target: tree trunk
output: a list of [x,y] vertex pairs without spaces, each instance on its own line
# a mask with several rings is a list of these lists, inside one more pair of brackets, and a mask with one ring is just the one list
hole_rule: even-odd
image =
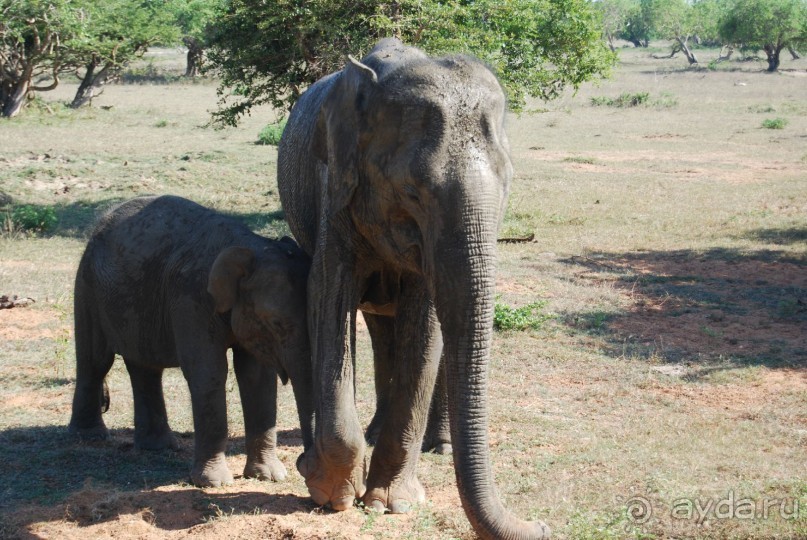
[[687,42],[689,38],[684,38],[678,37],[677,40],[680,46],[680,50],[684,53],[690,65],[697,64],[699,63],[694,53],[689,48]]
[[9,118],[14,116],[19,113],[25,101],[29,88],[29,80],[21,80],[16,83],[4,84],[0,96],[0,115]]
[[796,49],[791,45],[792,46],[788,46],[788,50],[793,60],[797,60],[800,59],[800,56]]
[[776,72],[780,64],[780,54],[782,47],[779,47],[767,45],[764,48],[767,57],[768,65],[767,72]]
[[183,40],[184,44],[189,48],[186,57],[186,69],[185,76],[193,78],[199,75],[203,60],[204,49],[202,47],[200,42],[196,38],[186,36]]
[[724,55],[721,48],[718,60],[716,61],[721,62],[729,60],[732,55],[734,51],[734,47],[732,45],[728,45],[724,47],[726,48],[726,54]]
[[111,64],[104,65],[103,68],[96,72],[98,65],[98,60],[94,58],[87,64],[85,74],[81,81],[74,98],[70,105],[71,108],[79,108],[91,102],[93,98],[99,96],[103,91],[103,86],[112,79],[114,70]]

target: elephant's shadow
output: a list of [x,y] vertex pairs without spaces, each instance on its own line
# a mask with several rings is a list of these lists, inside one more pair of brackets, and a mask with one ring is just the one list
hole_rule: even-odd
[[[80,442],[62,426],[11,427],[0,432],[0,461],[4,465],[0,470],[0,537],[37,538],[26,531],[32,523],[67,520],[84,527],[115,519],[124,514],[140,514],[146,521],[163,530],[186,529],[222,514],[247,514],[259,509],[263,514],[285,515],[297,512],[310,512],[317,507],[309,498],[297,495],[291,484],[301,480],[292,469],[286,481],[269,486],[261,482],[238,483],[225,489],[200,489],[187,483],[193,451],[192,433],[179,433],[180,450],[140,451],[133,448],[133,429],[112,429],[106,441]],[[278,433],[279,444],[295,445],[299,440],[299,430],[288,430]],[[228,454],[243,453],[243,436],[230,439]]]

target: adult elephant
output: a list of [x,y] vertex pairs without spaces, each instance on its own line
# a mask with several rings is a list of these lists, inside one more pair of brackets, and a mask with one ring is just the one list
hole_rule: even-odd
[[[444,355],[454,462],[462,504],[475,530],[484,538],[541,538],[549,534],[543,523],[521,521],[504,509],[495,491],[487,437],[487,376],[492,335],[497,231],[505,208],[512,171],[504,127],[506,101],[496,77],[478,61],[465,57],[432,58],[393,39],[381,41],[360,63],[351,58],[343,70],[320,79],[303,94],[292,111],[279,146],[278,179],[280,197],[292,232],[313,260],[309,281],[309,328],[312,345],[316,415],[315,444],[297,462],[315,503],[345,510],[360,496],[367,507],[401,513],[426,497],[415,473],[442,350]],[[354,402],[355,320],[357,307],[365,314],[375,353],[390,370],[392,392],[366,477],[364,467],[365,444]]]

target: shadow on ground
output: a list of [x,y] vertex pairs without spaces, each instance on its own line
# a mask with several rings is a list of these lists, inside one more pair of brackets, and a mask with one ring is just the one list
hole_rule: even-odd
[[[121,516],[134,514],[162,530],[186,529],[215,518],[235,514],[266,514],[285,515],[300,511],[309,513],[317,506],[310,500],[291,493],[270,493],[262,489],[263,483],[255,481],[239,487],[200,489],[186,483],[193,452],[193,438],[191,433],[178,434],[182,448],[178,451],[139,451],[133,448],[133,429],[111,430],[107,441],[80,442],[62,426],[34,426],[8,429],[0,433],[0,462],[4,464],[0,478],[0,538],[39,538],[27,532],[30,524],[64,520],[71,521],[83,527],[117,519]],[[294,444],[300,440],[299,429],[279,432],[279,442]],[[231,438],[228,454],[243,452],[244,438]]]
[[[567,315],[564,320],[569,326],[600,337],[607,353],[616,356],[654,357],[667,362],[731,363],[735,365],[761,365],[802,368],[807,364],[807,258],[779,251],[761,250],[750,252],[728,249],[713,249],[705,251],[682,250],[617,253],[594,253],[584,257],[570,257],[563,261],[578,281],[600,284],[608,282],[627,298],[628,308],[620,312],[597,311]],[[804,231],[766,231],[752,233],[761,238],[769,235],[799,239]]]
[[[15,201],[0,190],[0,218],[7,216],[14,221],[13,228],[18,231],[30,231],[45,236],[56,236],[70,238],[88,238],[95,223],[106,211],[127,199],[111,198],[98,201],[77,201],[67,204],[44,205]],[[264,212],[252,212],[248,213],[224,212],[225,214],[243,222],[255,232],[271,237],[288,234],[284,212],[280,209]],[[38,224],[42,222],[50,223],[42,229]],[[26,209],[21,214],[14,213],[19,209]],[[0,227],[7,227],[4,222],[0,219]]]

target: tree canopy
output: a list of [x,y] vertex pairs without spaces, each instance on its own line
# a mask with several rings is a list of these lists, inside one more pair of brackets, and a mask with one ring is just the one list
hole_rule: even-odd
[[807,43],[807,0],[736,0],[726,13],[720,24],[720,34],[726,42],[737,44],[745,48],[765,51],[768,62],[768,71],[776,71],[780,64],[780,52],[787,47],[797,49]]
[[601,16],[598,9],[588,0],[448,0],[401,0],[394,2],[378,0],[272,0],[226,0],[224,8],[213,26],[208,57],[211,65],[221,76],[219,111],[214,112],[214,123],[232,126],[253,107],[267,103],[279,108],[289,109],[305,88],[324,75],[342,68],[347,54],[361,58],[380,38],[395,36],[432,54],[471,53],[489,64],[502,81],[513,109],[522,110],[528,95],[551,100],[568,87],[576,88],[585,81],[607,75],[615,62],[615,57],[602,40]]
[[168,8],[171,2],[163,0],[9,0],[0,0],[0,114],[9,117],[18,113],[30,92],[51,90],[57,87],[60,76],[68,72],[76,74],[82,82],[73,103],[77,107],[93,96],[93,91],[118,74],[123,67],[155,43],[171,43],[177,41],[178,31]]
[[[58,77],[64,68],[64,61],[60,53],[62,42],[78,34],[83,23],[83,13],[69,9],[71,0],[0,0],[0,115],[8,117],[13,116],[19,112],[28,93],[33,90],[46,91],[58,86]],[[34,82],[45,78],[46,82]]]

